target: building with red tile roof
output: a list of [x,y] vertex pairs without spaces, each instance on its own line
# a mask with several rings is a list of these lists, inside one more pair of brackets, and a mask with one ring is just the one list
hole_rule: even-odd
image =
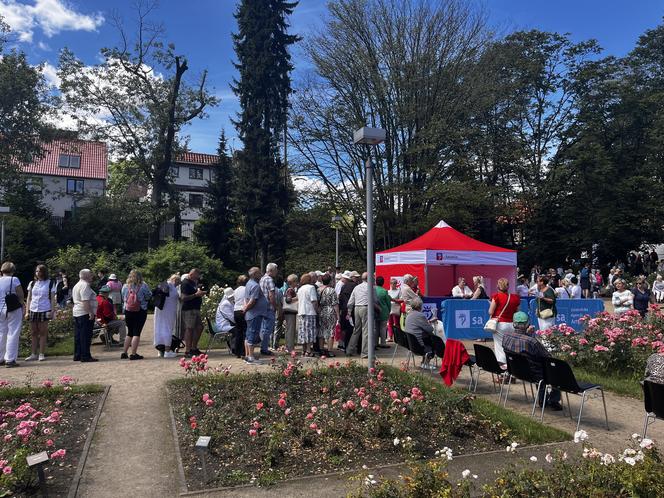
[[32,163],[22,167],[22,172],[28,176],[28,182],[32,189],[41,191],[45,203],[51,210],[54,217],[69,217],[77,206],[81,206],[92,196],[99,196],[105,193],[108,171],[108,151],[105,143],[94,141],[63,139],[51,141],[42,145],[43,154]]

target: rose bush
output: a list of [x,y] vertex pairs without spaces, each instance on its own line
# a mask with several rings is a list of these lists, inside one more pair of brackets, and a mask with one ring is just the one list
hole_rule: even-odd
[[[0,447],[0,497],[29,490],[36,485],[36,473],[27,466],[26,456],[46,450],[52,462],[56,462],[65,458],[67,453],[65,449],[58,447],[62,431],[61,424],[66,414],[67,398],[75,381],[72,377],[64,376],[56,381],[46,379],[41,384],[45,391],[53,390],[50,396],[15,399],[7,398],[0,403],[0,436],[2,440]],[[11,390],[11,383],[0,380],[0,386]]]
[[583,316],[584,329],[581,334],[565,324],[558,325],[549,329],[537,332],[551,349],[554,355],[567,361],[574,365],[604,374],[623,374],[635,379],[642,379],[647,358],[653,353],[664,354],[664,315],[655,305],[644,320],[637,311],[630,311],[619,316],[606,312],[599,313],[593,318]]
[[[212,436],[207,462],[209,475],[215,475],[214,486],[252,482],[252,476],[260,483],[289,476],[356,468],[363,464],[399,462],[412,458],[431,457],[444,444],[459,453],[501,448],[504,441],[512,436],[512,429],[475,409],[472,396],[469,392],[444,389],[420,376],[381,366],[368,376],[366,369],[353,363],[302,362],[296,356],[282,356],[272,362],[273,371],[250,375],[230,375],[227,368],[211,368],[203,355],[180,363],[188,378],[170,383],[169,388],[185,460],[198,458],[192,449],[198,436]],[[201,485],[202,476],[197,474],[195,465],[190,467],[192,487]]]
[[[496,477],[480,489],[475,489],[474,480],[479,477],[468,468],[456,476],[450,476],[446,468],[448,457],[434,459],[424,464],[413,465],[409,474],[398,480],[378,480],[371,474],[362,479],[362,487],[351,496],[355,498],[408,498],[442,496],[453,498],[466,498],[471,496],[536,498],[543,497],[605,497],[620,498],[664,496],[664,463],[652,440],[641,438],[635,433],[628,448],[616,455],[601,452],[587,443],[585,431],[578,431],[574,441],[584,445],[580,457],[570,458],[565,451],[544,456],[544,465],[534,466],[538,459],[533,456],[524,459],[516,466],[498,472]],[[507,451],[516,452],[516,446],[510,445]]]

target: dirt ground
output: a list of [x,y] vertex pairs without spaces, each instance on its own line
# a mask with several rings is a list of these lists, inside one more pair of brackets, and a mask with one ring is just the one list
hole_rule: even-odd
[[[146,358],[140,361],[120,360],[120,349],[107,350],[99,343],[93,344],[93,355],[101,360],[97,363],[77,363],[66,357],[50,357],[42,363],[21,363],[21,368],[0,370],[0,378],[22,383],[32,375],[34,382],[63,375],[71,375],[81,383],[96,383],[112,386],[97,429],[79,488],[79,496],[99,498],[126,496],[151,497],[179,495],[180,486],[165,385],[166,380],[183,376],[177,360],[160,359],[152,346],[153,328],[150,316],[141,339],[140,351]],[[625,448],[632,433],[642,433],[644,412],[642,401],[607,393],[606,397],[611,431],[607,432],[604,426],[601,399],[587,401],[582,424],[594,445],[602,451],[617,452]],[[269,490],[246,488],[206,494],[208,496],[264,496],[278,492],[283,496],[342,496],[349,490],[348,476],[316,478],[310,481],[293,481]],[[211,352],[210,363],[231,365],[234,372],[267,370],[268,366],[249,366],[222,351]],[[452,465],[470,469],[495,468],[496,462],[503,463],[504,457],[487,456],[466,461],[460,459]],[[573,433],[576,425],[565,412],[547,412],[543,422]],[[531,403],[525,403],[522,386],[518,383],[511,391],[508,408],[529,414]],[[480,378],[477,395],[497,400],[487,373]],[[658,420],[649,430],[649,437],[664,442],[664,423]],[[390,364],[393,350],[379,350],[379,359]],[[469,378],[466,368],[458,380],[460,386],[467,386]],[[395,366],[405,359],[405,351],[398,351]],[[571,400],[574,414],[578,411],[579,399]]]

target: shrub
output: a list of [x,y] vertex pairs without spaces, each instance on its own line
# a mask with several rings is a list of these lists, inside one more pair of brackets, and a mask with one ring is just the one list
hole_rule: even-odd
[[95,273],[100,270],[106,270],[110,273],[116,273],[121,281],[125,279],[130,270],[134,268],[140,268],[145,264],[146,258],[145,253],[135,253],[127,255],[119,251],[109,252],[102,250],[95,250],[85,246],[76,245],[58,249],[56,255],[47,260],[47,266],[52,273],[59,269],[64,270],[69,277],[70,283],[75,283],[78,279],[78,274],[81,269],[87,268],[91,269]]
[[216,284],[224,286],[235,282],[234,274],[224,268],[220,261],[209,256],[205,247],[197,243],[188,241],[182,242],[171,241],[148,254],[144,268],[144,278],[153,284],[166,280],[169,276],[176,272],[185,273],[193,268],[197,268],[201,271],[203,280],[209,285]]
[[[71,307],[62,310],[57,310],[53,319],[48,322],[48,327],[47,346],[52,347],[57,343],[74,336],[74,320]],[[30,325],[29,321],[24,320],[22,327],[21,340],[23,349],[27,351],[30,350],[31,338]]]
[[201,311],[201,315],[203,319],[208,318],[214,323],[216,315],[217,308],[223,297],[223,287],[217,285],[213,285],[209,290],[207,295],[203,298],[202,302]]
[[594,318],[584,317],[580,320],[585,322],[583,333],[577,333],[570,327],[563,324],[538,332],[551,348],[553,354],[566,360],[575,365],[604,374],[623,374],[635,379],[642,379],[647,358],[654,352],[664,353],[664,315],[657,307],[653,307],[644,320],[637,311],[630,311],[619,316],[606,312],[599,313]]

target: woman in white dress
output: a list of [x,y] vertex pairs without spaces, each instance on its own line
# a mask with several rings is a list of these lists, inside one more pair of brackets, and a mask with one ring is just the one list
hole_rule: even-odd
[[154,344],[159,352],[159,356],[166,358],[173,358],[177,357],[177,353],[171,348],[172,338],[175,330],[178,302],[178,290],[177,288],[180,284],[180,275],[174,274],[168,280],[163,289],[165,295],[167,288],[168,294],[164,296],[164,303],[162,308],[155,306],[154,319]]
[[633,309],[633,300],[634,296],[631,291],[626,288],[626,284],[624,280],[620,278],[614,280],[614,285],[616,290],[612,295],[612,303],[614,306],[614,311],[618,316],[628,311]]

